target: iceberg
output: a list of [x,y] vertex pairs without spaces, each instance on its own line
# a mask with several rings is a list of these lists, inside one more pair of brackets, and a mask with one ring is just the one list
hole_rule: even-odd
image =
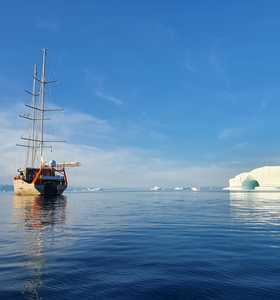
[[223,189],[230,191],[280,191],[280,166],[265,166],[263,167],[257,168],[250,171],[241,173],[230,179],[229,180],[229,186]]

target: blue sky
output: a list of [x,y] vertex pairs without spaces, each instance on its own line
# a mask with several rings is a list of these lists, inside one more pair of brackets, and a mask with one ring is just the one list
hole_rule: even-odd
[[[72,133],[67,136],[73,144],[94,147],[106,153],[129,149],[141,154],[140,160],[137,153],[133,161],[144,161],[148,157],[172,167],[175,175],[177,166],[200,168],[202,177],[214,167],[219,166],[223,170],[212,175],[217,179],[209,184],[224,184],[232,173],[267,164],[278,164],[280,160],[279,124],[280,98],[280,69],[279,64],[280,42],[280,4],[275,1],[223,1],[46,1],[10,1],[1,5],[0,20],[1,53],[0,58],[0,99],[2,112],[17,115],[17,105],[29,99],[22,90],[31,86],[32,63],[40,62],[40,49],[46,46],[49,50],[48,74],[50,79],[59,79],[59,85],[50,91],[50,101],[65,108],[67,113],[78,120],[82,116],[82,122],[67,123]],[[168,180],[169,166],[166,175],[158,178],[159,184],[174,184]],[[178,181],[184,184],[184,174],[180,174]],[[126,185],[127,173],[119,184]],[[207,185],[207,180],[201,179],[197,184]],[[112,175],[104,173],[104,182]],[[11,101],[16,104],[10,108]],[[134,162],[133,167],[140,167]]]

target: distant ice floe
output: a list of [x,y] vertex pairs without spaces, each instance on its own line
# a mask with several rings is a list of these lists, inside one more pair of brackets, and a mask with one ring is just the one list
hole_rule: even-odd
[[87,190],[90,192],[99,192],[103,190],[103,189],[99,187],[94,187],[96,188],[88,188]]
[[187,187],[182,187],[178,186],[180,187],[174,187],[174,189],[172,190],[177,191],[182,191],[186,190],[194,192],[196,192],[200,191],[200,188],[194,187],[185,188]]
[[174,191],[178,192],[181,191],[185,191],[196,192],[200,191],[200,188],[196,187],[191,187],[177,186],[173,188],[164,188],[164,189],[158,186],[154,186],[150,188],[149,191],[164,191],[169,192]]
[[157,186],[154,186],[150,188],[150,191],[161,191],[161,187]]
[[258,191],[263,192],[267,191],[272,192],[280,192],[280,166],[265,166],[263,167],[254,169],[251,171],[242,173],[237,175],[229,180],[229,186],[223,189],[234,192],[247,191]]
[[174,187],[174,191],[183,191],[186,189],[184,187],[178,186],[179,187]]

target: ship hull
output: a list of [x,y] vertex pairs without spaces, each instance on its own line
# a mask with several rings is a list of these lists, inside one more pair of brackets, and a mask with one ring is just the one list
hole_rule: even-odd
[[54,182],[49,181],[44,183],[39,184],[29,183],[21,179],[14,179],[14,193],[17,195],[61,195],[67,187],[66,183],[62,184],[54,181]]

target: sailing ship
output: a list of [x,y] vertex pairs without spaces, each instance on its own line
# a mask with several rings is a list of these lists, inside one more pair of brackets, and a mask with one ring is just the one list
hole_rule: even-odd
[[26,158],[26,162],[24,168],[18,169],[18,174],[13,179],[15,195],[61,195],[67,187],[68,183],[66,172],[66,167],[76,167],[81,164],[78,162],[71,162],[57,163],[54,159],[47,163],[44,161],[44,149],[52,149],[51,143],[58,142],[66,142],[59,140],[46,140],[44,131],[45,127],[45,121],[50,119],[45,117],[45,113],[63,111],[62,109],[49,109],[45,107],[45,103],[46,85],[56,81],[46,81],[46,67],[47,49],[42,49],[42,65],[41,76],[39,79],[37,72],[37,64],[34,65],[32,92],[25,91],[32,96],[32,101],[31,105],[27,104],[25,105],[29,111],[26,113],[19,116],[27,120],[32,123],[29,137],[21,137],[23,144],[16,144],[27,149]]

